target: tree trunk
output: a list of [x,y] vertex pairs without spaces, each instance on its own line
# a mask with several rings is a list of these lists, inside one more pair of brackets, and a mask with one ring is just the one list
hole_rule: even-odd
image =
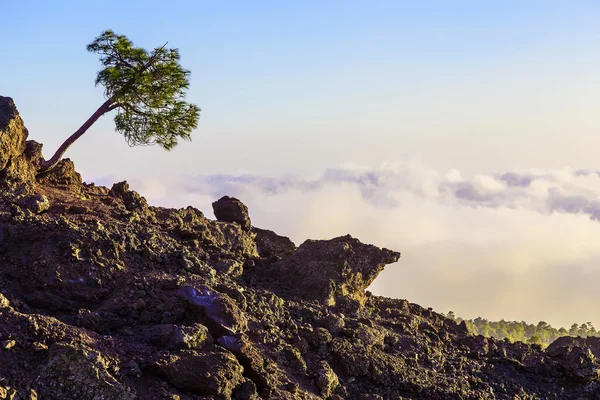
[[40,168],[40,173],[46,172],[53,168],[62,158],[67,149],[89,129],[101,116],[113,109],[111,107],[114,101],[112,97],[105,101],[85,122],[79,129],[68,138],[64,142],[50,159],[42,161]]

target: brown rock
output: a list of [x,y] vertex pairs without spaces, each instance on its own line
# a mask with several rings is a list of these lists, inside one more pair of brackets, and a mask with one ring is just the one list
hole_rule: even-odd
[[287,237],[278,235],[272,231],[253,227],[252,231],[255,235],[255,239],[257,247],[258,253],[262,258],[277,257],[281,258],[291,254],[296,250],[295,244]]
[[41,399],[57,399],[64,398],[86,400],[106,399],[123,400],[129,400],[135,398],[114,376],[111,370],[115,371],[115,365],[112,361],[98,352],[86,347],[79,347],[64,343],[59,343],[51,346],[49,350],[50,354],[48,362],[41,372],[36,381],[36,388]]
[[252,344],[244,334],[239,334],[234,336],[224,336],[218,339],[217,343],[222,347],[233,353],[243,366],[245,375],[249,377],[263,388],[269,386],[269,373],[264,369],[265,361],[264,357],[260,352],[257,347]]
[[243,313],[229,296],[212,290],[206,287],[195,288],[190,286],[181,288],[177,294],[186,302],[187,307],[193,318],[197,318],[202,323],[207,326],[212,335],[218,337],[228,335],[232,335],[238,332],[243,332],[247,330],[247,320]]
[[28,158],[26,152],[26,140],[28,136],[28,132],[24,125],[22,120],[12,99],[8,97],[4,97],[0,96],[0,185],[3,189],[4,193],[12,196],[27,195],[33,193],[33,186],[35,182],[36,166]]
[[247,231],[251,229],[251,221],[248,212],[248,208],[239,200],[235,198],[227,196],[225,196],[212,203],[215,216],[218,221],[236,223],[240,225],[243,230]]
[[27,209],[33,213],[38,214],[42,213],[46,211],[50,208],[50,203],[47,197],[43,195],[39,194],[34,194],[36,195],[31,195],[22,197],[17,200],[17,204],[18,204]]
[[168,349],[194,349],[198,350],[210,345],[213,343],[213,338],[208,332],[208,328],[198,323],[195,323],[189,326],[181,326],[170,324],[155,325],[148,329],[148,340],[153,344]]
[[218,351],[205,353],[189,350],[185,350],[176,354],[172,354],[164,357],[152,364],[150,370],[167,380],[171,384],[178,388],[191,391],[198,394],[217,396],[222,399],[230,399],[235,388],[246,380],[242,375],[243,368],[231,353],[224,351]]
[[316,386],[320,391],[321,397],[328,398],[332,395],[339,385],[339,381],[338,377],[327,362],[321,361],[321,366],[317,374],[316,381]]
[[82,190],[83,186],[82,177],[75,169],[74,163],[70,159],[66,158],[58,162],[53,168],[46,172],[45,172],[38,176],[38,182],[42,184],[55,186],[68,191],[79,194]]
[[135,211],[140,213],[141,215],[146,216],[149,214],[149,208],[146,199],[136,192],[129,189],[129,185],[126,181],[122,181],[124,182],[115,183],[109,192],[110,196],[121,199],[124,203],[125,207],[128,211]]
[[0,295],[0,309],[5,308],[11,307],[10,306],[10,302],[1,292]]
[[560,367],[576,381],[585,383],[600,380],[600,366],[597,361],[589,346],[585,345],[585,338],[561,337],[548,346],[546,350],[546,354],[557,362]]
[[293,254],[280,260],[271,267],[269,277],[285,288],[288,294],[311,300],[317,300],[327,305],[335,305],[337,298],[346,298],[359,301],[362,305],[366,299],[365,290],[383,269],[385,265],[395,262],[399,259],[400,253],[361,243],[360,241],[348,235],[329,240],[309,240],[302,244]]

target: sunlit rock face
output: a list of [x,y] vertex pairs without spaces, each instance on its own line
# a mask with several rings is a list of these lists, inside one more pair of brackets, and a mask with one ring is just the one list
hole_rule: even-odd
[[0,96],[0,183],[5,191],[13,195],[24,195],[32,193],[35,175],[41,154],[41,146],[34,142],[27,142],[28,132],[24,124],[12,99],[8,97],[4,97]]

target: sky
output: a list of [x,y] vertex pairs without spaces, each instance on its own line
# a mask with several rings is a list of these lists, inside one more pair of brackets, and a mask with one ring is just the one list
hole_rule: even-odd
[[107,184],[126,179],[154,205],[176,206],[195,205],[212,218],[210,203],[225,194],[236,195],[249,206],[254,224],[290,236],[298,245],[308,238],[327,238],[348,233],[364,241],[403,252],[400,262],[387,268],[371,289],[378,294],[406,299],[445,312],[452,310],[459,316],[514,319],[568,326],[573,322],[600,322],[594,306],[600,299],[594,283],[599,281],[600,180],[597,150],[600,146],[600,51],[600,6],[597,1],[305,1],[301,2],[123,1],[88,2],[56,0],[52,2],[23,0],[2,5],[3,32],[0,39],[4,56],[0,68],[0,95],[13,97],[33,139],[42,142],[47,158],[103,101],[102,88],[93,85],[100,66],[96,55],[87,53],[84,47],[106,28],[126,35],[137,45],[150,49],[164,44],[181,49],[181,65],[192,72],[188,100],[200,106],[203,114],[191,140],[168,152],[153,147],[130,148],[115,131],[111,115],[104,117],[66,153],[86,180]]

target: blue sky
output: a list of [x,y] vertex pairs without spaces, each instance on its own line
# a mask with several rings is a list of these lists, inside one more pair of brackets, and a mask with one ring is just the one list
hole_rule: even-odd
[[87,53],[84,47],[106,28],[127,35],[134,43],[150,49],[166,43],[181,50],[183,66],[193,72],[188,99],[202,107],[201,120],[191,143],[182,143],[170,153],[157,148],[130,148],[114,130],[111,116],[105,116],[67,152],[85,178],[106,184],[127,179],[154,204],[181,206],[193,204],[210,216],[210,203],[223,194],[236,195],[249,205],[254,224],[291,236],[298,244],[307,238],[325,238],[349,233],[363,240],[402,251],[400,264],[388,268],[373,287],[374,292],[408,299],[443,312],[453,309],[459,316],[544,320],[557,325],[593,320],[600,327],[594,307],[600,298],[592,284],[600,274],[597,238],[600,234],[600,177],[597,173],[600,143],[600,4],[596,1],[228,1],[23,1],[2,4],[0,95],[13,97],[30,132],[30,137],[44,143],[47,157],[103,102],[102,89],[92,85],[99,65],[96,55]]
[[[93,111],[102,100],[100,88],[94,88],[93,81],[99,65],[96,56],[85,51],[85,46],[106,27],[127,35],[137,44],[150,48],[166,42],[182,50],[182,64],[193,72],[189,99],[202,107],[202,118],[192,144],[185,144],[169,155],[157,149],[129,149],[112,130],[111,117],[106,117],[67,154],[93,175],[129,170],[138,175],[159,161],[170,174],[194,160],[203,171],[213,172],[303,170],[347,162],[373,163],[419,153],[438,167],[457,167],[474,171],[519,167],[558,167],[559,150],[567,165],[578,162],[589,168],[596,157],[590,146],[600,143],[595,135],[599,120],[594,111],[600,103],[598,71],[599,6],[593,1],[516,1],[490,2],[468,1],[324,1],[287,2],[125,1],[86,2],[60,1],[16,1],[3,5],[3,53],[9,55],[0,67],[2,94],[14,97],[34,137],[45,143],[48,154]],[[563,154],[567,126],[580,131],[567,133],[579,137],[578,154]],[[116,152],[119,158],[135,158],[139,164],[106,166],[104,156]],[[216,154],[225,149],[237,157],[226,165],[217,165]],[[529,146],[539,146],[543,140],[547,149],[532,153]]]

